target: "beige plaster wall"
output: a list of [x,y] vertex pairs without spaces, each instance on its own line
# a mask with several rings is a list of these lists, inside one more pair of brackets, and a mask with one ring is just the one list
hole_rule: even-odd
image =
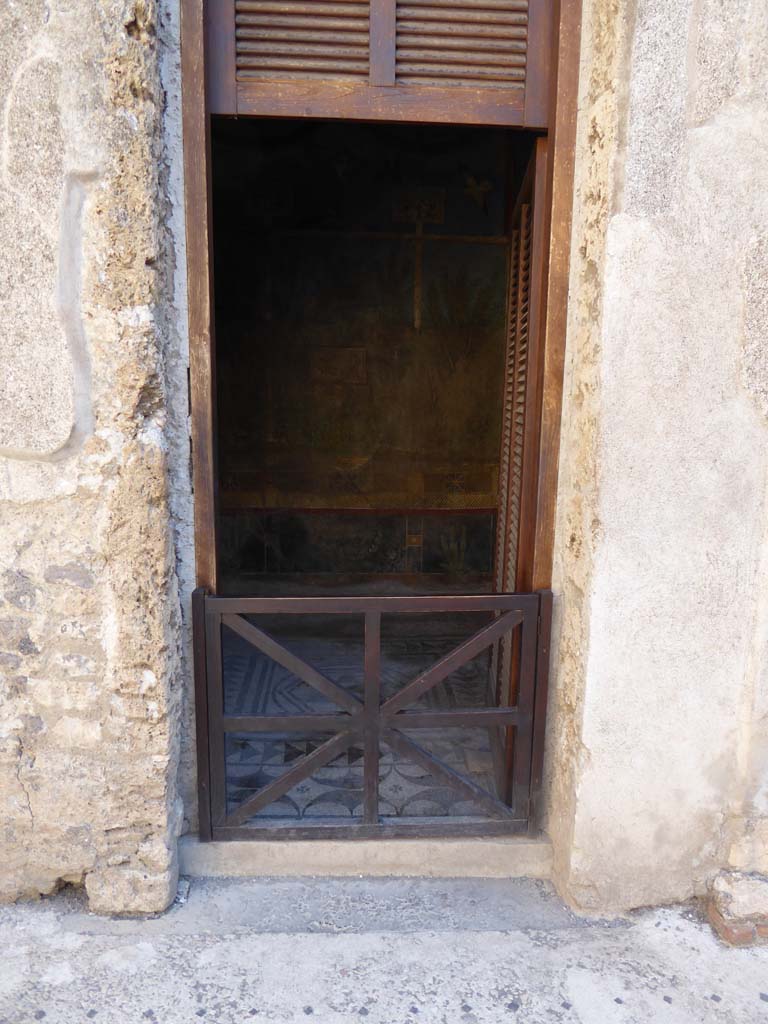
[[768,427],[768,264],[768,9],[762,0],[585,0],[573,258],[557,545],[559,653],[549,741],[550,817],[559,886],[582,908],[617,909],[684,898],[703,889],[710,874],[728,863],[749,870],[766,870],[767,762],[766,600]]
[[0,897],[49,892],[61,882],[85,883],[93,909],[112,911],[156,910],[166,905],[176,886],[176,842],[183,814],[176,787],[183,678],[179,581],[188,586],[191,551],[183,296],[183,235],[179,234],[178,104],[176,3],[159,10],[153,0],[8,0],[0,15],[0,511]]

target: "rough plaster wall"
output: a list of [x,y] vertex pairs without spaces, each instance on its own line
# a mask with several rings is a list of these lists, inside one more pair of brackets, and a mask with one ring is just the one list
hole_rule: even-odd
[[623,96],[622,68],[632,19],[619,0],[606,4],[584,0],[582,19],[570,285],[553,583],[556,596],[553,631],[552,683],[547,731],[546,778],[549,792],[546,828],[553,840],[556,878],[568,878],[573,830],[577,780],[588,756],[581,737],[590,618],[590,592],[595,549],[599,535],[597,508],[598,469],[596,453],[599,419],[602,297],[606,231],[611,212]]
[[182,97],[179,0],[161,0],[157,22],[161,80],[163,89],[163,178],[165,201],[162,213],[167,232],[164,250],[166,290],[162,304],[167,418],[165,433],[168,445],[169,503],[175,543],[176,569],[181,607],[181,631],[180,642],[183,690],[178,707],[180,734],[179,760],[176,782],[183,809],[182,832],[196,831],[198,826],[197,779],[194,683],[192,673],[191,596],[195,584],[194,536],[188,384],[189,367],[185,216],[183,182]]
[[763,57],[768,40],[768,11],[763,0],[616,0],[611,4],[586,2],[569,345],[558,533],[557,589],[561,591],[560,656],[550,749],[551,830],[556,846],[557,881],[573,901],[587,908],[621,908],[688,897],[730,856],[753,870],[765,865],[766,667],[766,472],[768,464],[765,255],[768,223],[768,78]]
[[[768,578],[768,516],[764,516],[765,528],[757,577],[757,605],[754,616],[753,642],[747,669],[747,698],[742,708],[741,731],[738,759],[739,777],[743,784],[741,799],[735,802],[729,827],[731,842],[727,866],[748,872],[755,871],[768,875],[768,588],[765,583]],[[741,368],[743,383],[764,418],[768,418],[768,229],[750,240],[744,254],[743,271],[744,350]]]
[[[172,233],[179,217],[167,199],[179,158],[164,153],[161,133],[164,104],[157,11],[152,0],[8,0],[0,13],[0,297],[0,361],[4,368],[0,414],[0,689],[0,895],[5,898],[50,891],[61,881],[84,882],[94,909],[112,911],[156,910],[166,905],[176,888],[175,838],[182,823],[175,783],[179,744],[180,618],[174,532],[182,539],[188,523],[188,483],[183,341],[175,329],[174,298],[182,294],[175,274]],[[173,34],[176,26],[169,14],[163,31]],[[165,63],[166,81],[173,85],[173,66]]]

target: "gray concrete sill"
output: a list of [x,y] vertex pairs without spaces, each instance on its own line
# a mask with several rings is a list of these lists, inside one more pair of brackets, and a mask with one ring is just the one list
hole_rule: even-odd
[[435,839],[331,840],[268,840],[201,843],[196,835],[182,836],[179,845],[180,870],[182,875],[193,877],[289,877],[311,876],[346,877],[350,876],[436,878],[522,878],[550,879],[552,869],[552,845],[548,837],[502,837]]

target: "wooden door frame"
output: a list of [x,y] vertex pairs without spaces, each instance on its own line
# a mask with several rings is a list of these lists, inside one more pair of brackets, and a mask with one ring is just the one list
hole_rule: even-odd
[[[528,590],[547,590],[551,587],[566,333],[581,26],[581,0],[556,1],[547,174],[542,240],[548,240],[539,281],[533,283],[540,296],[541,321],[536,328],[541,355],[535,386],[535,410],[525,443],[524,491],[521,501],[521,557],[518,574],[518,588]],[[197,586],[217,594],[217,499],[215,344],[212,312],[214,299],[211,218],[211,158],[210,117],[206,101],[206,48],[203,0],[181,0],[181,42],[190,381],[190,402],[196,577]]]
[[217,491],[215,341],[213,327],[213,301],[212,196],[210,118],[207,108],[204,9],[204,0],[181,0],[181,80],[188,313],[190,430],[194,516],[195,584],[213,593],[217,593]]

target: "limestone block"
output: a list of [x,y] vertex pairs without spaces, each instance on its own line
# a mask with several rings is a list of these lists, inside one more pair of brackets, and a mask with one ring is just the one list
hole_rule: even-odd
[[13,240],[13,245],[0,246],[0,362],[4,368],[0,380],[0,448],[19,453],[44,455],[52,453],[66,443],[72,430],[73,418],[73,375],[65,333],[56,309],[57,254],[55,245],[29,210],[6,195],[0,197],[0,237]]
[[735,872],[726,872],[717,876],[712,887],[712,900],[717,909],[726,917],[736,919],[751,919],[768,918],[768,876]]
[[93,871],[86,876],[85,885],[91,912],[103,914],[122,914],[129,915],[159,913],[166,909],[174,899],[178,882],[178,871],[175,863],[170,869],[159,873],[123,865]]
[[768,876],[752,873],[722,872],[713,880],[708,899],[708,916],[711,924],[721,938],[732,945],[748,945],[754,943],[768,942]]
[[[748,819],[732,846],[729,855],[729,867],[739,871],[754,871],[764,874],[768,874],[768,818]],[[766,774],[764,770],[763,780]]]
[[0,362],[4,368],[0,380],[0,448],[21,455],[50,455],[67,443],[74,425],[74,373],[66,320],[61,307],[62,286],[71,268],[60,263],[68,248],[61,237],[60,216],[64,191],[62,126],[59,102],[60,70],[56,62],[44,57],[21,60],[17,50],[18,65],[2,98],[9,105],[0,147],[4,152],[0,201],[0,237],[14,242],[0,246]]
[[702,123],[716,113],[721,106],[747,95],[753,90],[766,97],[765,67],[764,56],[768,42],[768,10],[762,0],[701,0],[698,29],[695,41],[695,69],[693,113],[696,122]]
[[632,52],[631,87],[625,179],[625,209],[633,214],[652,217],[665,213],[676,201],[682,184],[684,139],[687,93],[686,73],[687,67],[688,31],[692,0],[679,0],[671,4],[666,0],[638,0]]
[[[745,387],[754,397],[763,415],[768,417],[768,362],[765,357],[766,326],[768,322],[768,232],[751,240],[745,254],[744,267],[744,358],[742,372]],[[764,228],[768,231],[768,222]]]
[[5,141],[7,148],[7,173],[13,194],[23,213],[37,222],[54,238],[58,226],[63,178],[63,137],[59,99],[60,73],[58,62],[41,55],[21,63],[9,89],[9,107]]
[[703,122],[734,95],[739,86],[739,50],[748,34],[744,29],[751,20],[750,4],[741,0],[703,0],[701,7],[701,18],[696,45],[696,86],[694,114],[697,121]]

